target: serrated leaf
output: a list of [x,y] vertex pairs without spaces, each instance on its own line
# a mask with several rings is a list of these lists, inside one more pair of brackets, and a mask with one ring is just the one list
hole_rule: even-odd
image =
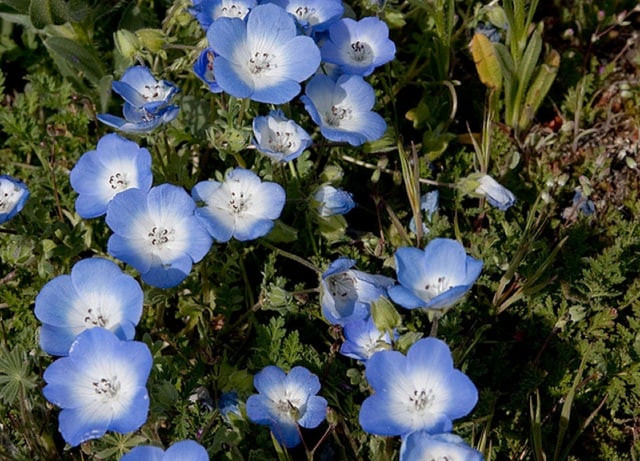
[[502,85],[502,69],[494,47],[488,37],[480,33],[475,33],[472,39],[470,47],[474,62],[480,79],[483,84],[489,88],[494,89],[500,89]]

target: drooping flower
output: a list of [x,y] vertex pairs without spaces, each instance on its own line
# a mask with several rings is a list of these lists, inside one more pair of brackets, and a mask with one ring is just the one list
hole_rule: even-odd
[[197,77],[207,84],[209,89],[213,93],[219,93],[223,91],[216,81],[214,74],[214,63],[216,56],[212,48],[208,48],[203,50],[194,64],[193,70]]
[[386,294],[387,287],[393,285],[394,281],[386,276],[374,275],[352,269],[355,264],[354,259],[344,258],[337,258],[322,275],[321,288],[321,307],[324,317],[332,324],[344,325],[352,321],[365,319],[369,314],[370,304],[381,296]]
[[268,0],[269,3],[274,3],[278,5],[294,16],[300,25],[305,29],[312,32],[318,32],[326,30],[332,24],[338,20],[344,12],[344,7],[341,0]]
[[61,275],[49,281],[41,290],[35,300],[35,315],[43,323],[40,333],[40,346],[46,352],[52,355],[67,355],[72,343],[80,332],[98,326],[107,329],[123,340],[130,340],[134,338],[135,328],[141,317],[143,304],[143,293],[138,283],[130,276],[122,272],[116,264],[103,258],[89,258],[77,262],[73,267],[70,275]]
[[358,417],[362,428],[368,433],[386,436],[406,435],[414,431],[423,430],[433,434],[451,431],[453,420],[466,416],[474,408],[478,398],[477,390],[471,380],[462,372],[454,368],[451,353],[447,344],[438,339],[430,337],[417,341],[409,350],[406,356],[396,351],[380,351],[373,354],[366,364],[365,377],[375,393],[364,400]]
[[195,213],[211,236],[218,242],[226,242],[232,238],[243,241],[256,239],[269,233],[274,225],[273,221],[279,217],[286,200],[285,191],[279,184],[271,182],[262,182],[258,175],[249,170],[237,168],[227,173],[223,183],[212,180],[200,182],[193,187],[192,194],[195,200],[204,202],[205,206],[196,209]]
[[373,88],[359,76],[353,75],[342,75],[335,81],[328,76],[317,74],[306,85],[305,94],[300,98],[313,121],[318,125],[323,136],[328,140],[348,143],[354,146],[359,146],[365,142],[380,139],[386,130],[386,123],[382,117],[371,110],[375,102],[375,96]]
[[[430,222],[433,214],[437,211],[439,203],[439,194],[438,190],[433,190],[421,196],[420,205],[421,210],[426,212],[426,220]],[[411,232],[416,233],[417,230],[414,216],[412,217],[409,223],[409,228]],[[423,220],[422,225],[423,233],[428,233],[429,231]]]
[[515,196],[506,188],[493,179],[491,176],[485,174],[480,176],[477,180],[479,184],[475,189],[475,193],[486,198],[489,204],[503,211],[505,211],[515,203]]
[[217,55],[214,68],[215,79],[224,91],[238,98],[246,98],[265,103],[282,104],[291,100],[300,92],[300,82],[311,76],[317,69],[320,63],[320,51],[311,37],[297,35],[295,20],[281,8],[272,4],[265,4],[254,7],[247,16],[246,22],[238,19],[220,18],[213,23],[207,31],[207,39]]
[[162,448],[153,446],[138,446],[134,448],[128,453],[121,457],[119,461],[209,461],[209,457],[205,448],[198,443],[192,440],[183,440],[172,444],[165,452]]
[[255,394],[249,397],[246,404],[247,417],[255,423],[267,425],[279,443],[287,447],[293,447],[301,443],[298,426],[306,428],[315,428],[326,418],[327,401],[322,397],[316,395],[321,387],[318,377],[302,366],[293,367],[287,375],[280,367],[268,366],[254,376],[254,385],[259,394]]
[[22,210],[30,194],[29,190],[23,182],[8,175],[0,175],[0,225],[13,217]]
[[408,309],[418,308],[439,309],[449,308],[461,299],[471,287],[481,272],[483,262],[467,255],[464,248],[457,240],[438,238],[429,242],[424,251],[417,248],[407,247],[399,248],[395,254],[397,277],[399,284],[389,288],[389,295],[394,302]]
[[47,384],[42,391],[46,399],[63,409],[59,415],[59,430],[66,442],[74,446],[88,440],[101,437],[108,431],[126,433],[134,431],[143,425],[147,418],[149,406],[149,399],[146,386],[152,363],[152,357],[147,345],[141,342],[120,340],[111,332],[103,328],[95,327],[80,334],[73,343],[69,351],[69,356],[60,358],[51,364],[44,372],[44,379]]
[[327,217],[345,214],[355,207],[355,203],[352,194],[342,189],[339,189],[329,184],[325,184],[317,189],[313,196],[318,214],[323,217]]
[[400,461],[444,460],[457,461],[483,461],[483,457],[481,453],[466,444],[462,438],[454,434],[446,433],[432,435],[425,431],[416,431],[403,438],[400,453]]
[[382,350],[386,350],[391,348],[392,340],[388,332],[381,332],[375,324],[371,316],[365,319],[352,321],[345,324],[344,329],[345,342],[341,346],[339,352],[343,355],[365,362],[376,352]]
[[372,16],[356,21],[350,18],[343,18],[330,26],[329,31],[329,40],[324,43],[321,49],[322,60],[339,65],[342,73],[366,76],[370,75],[374,69],[394,59],[396,50],[394,42],[389,39],[389,29],[385,22]]
[[221,394],[217,404],[220,413],[224,419],[228,420],[231,413],[240,416],[241,414],[239,407],[239,400],[237,392],[233,391],[229,391]]
[[220,18],[226,18],[245,19],[250,10],[256,6],[256,0],[202,0],[190,10],[196,18],[204,30],[206,31],[213,22]]
[[117,193],[130,188],[137,188],[147,192],[152,185],[151,156],[147,149],[139,147],[136,143],[112,133],[104,136],[98,141],[97,148],[82,155],[70,173],[70,180],[72,188],[79,194],[75,203],[77,213],[83,218],[92,218],[106,214],[108,204]]
[[281,110],[277,109],[272,111],[266,116],[258,116],[253,120],[254,143],[260,152],[278,161],[287,162],[299,157],[302,153],[312,142],[308,133],[299,125],[293,121],[286,118]]
[[167,288],[175,286],[185,279],[192,268],[192,264],[201,260],[207,253],[212,243],[211,238],[194,213],[196,204],[183,188],[168,184],[164,184],[151,188],[148,193],[138,189],[129,189],[116,195],[109,204],[107,209],[106,222],[113,232],[108,242],[108,252],[113,256],[129,264],[141,273],[142,280],[151,285],[162,288]]

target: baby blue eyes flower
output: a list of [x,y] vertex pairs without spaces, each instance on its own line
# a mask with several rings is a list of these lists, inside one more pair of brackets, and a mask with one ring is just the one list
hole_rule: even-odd
[[368,141],[373,141],[381,138],[386,129],[386,123],[380,115],[371,111],[375,102],[375,96],[373,88],[362,77],[355,75],[342,75],[335,81],[324,75],[315,75],[306,85],[305,94],[300,98],[313,121],[318,125],[323,136],[328,140],[340,142],[346,142],[354,146],[358,146]]
[[477,390],[471,380],[459,370],[453,368],[453,360],[448,346],[442,341],[435,338],[426,338],[418,341],[410,348],[406,356],[396,351],[377,351],[366,363],[366,377],[374,393],[363,401],[359,416],[360,425],[368,433],[386,436],[406,435],[415,431],[424,430],[432,434],[451,431],[453,420],[466,416],[474,408],[478,398]]
[[344,14],[344,7],[341,0],[269,0],[269,3],[273,3],[278,5],[294,16],[303,28],[316,32],[324,31]]
[[355,203],[353,199],[352,194],[346,191],[327,184],[327,185],[320,186],[314,194],[313,198],[316,203],[316,208],[319,215],[323,217],[327,217],[345,214],[355,207]]
[[483,262],[467,255],[464,248],[457,240],[438,238],[429,242],[424,251],[417,248],[405,247],[398,249],[395,254],[397,277],[400,284],[389,288],[389,295],[394,302],[408,309],[418,308],[439,309],[445,309],[451,307],[462,298],[471,287],[480,274]]
[[177,285],[187,277],[193,265],[204,257],[210,248],[212,240],[194,213],[196,204],[183,188],[168,184],[163,184],[152,188],[148,193],[138,189],[129,189],[116,195],[108,205],[106,217],[106,222],[113,232],[108,242],[108,252],[113,256],[129,264],[141,273],[142,280],[150,285],[162,288],[169,288]]
[[311,139],[309,135],[301,126],[285,117],[282,111],[278,109],[270,112],[267,116],[258,116],[253,120],[254,143],[260,152],[278,161],[287,162],[300,156],[304,150],[312,143]]
[[35,315],[43,324],[40,333],[40,344],[42,349],[49,354],[62,356],[67,355],[71,346],[77,335],[86,330],[98,326],[111,331],[120,339],[131,340],[135,334],[135,327],[141,318],[143,303],[143,293],[138,283],[131,276],[124,274],[116,264],[108,260],[100,258],[92,258],[79,261],[73,267],[70,275],[61,275],[46,283],[35,299]]
[[210,47],[201,52],[193,68],[195,75],[208,85],[209,90],[213,93],[219,93],[223,91],[216,81],[213,70],[214,68],[215,53]]
[[475,190],[475,193],[486,198],[489,204],[503,211],[505,211],[515,203],[515,197],[510,191],[496,181],[490,176],[485,174],[479,177],[477,180],[479,184]]
[[[439,192],[436,190],[427,193],[421,196],[420,207],[421,210],[426,212],[426,220],[430,222],[433,214],[437,211],[439,203]],[[416,218],[412,217],[409,224],[409,228],[411,232],[416,233],[417,228],[416,227],[415,219]],[[429,231],[423,220],[422,225],[423,233],[428,233]]]
[[128,453],[121,457],[119,461],[209,461],[209,457],[205,448],[198,443],[192,440],[183,440],[172,444],[165,452],[161,447],[147,446],[138,446],[134,448]]
[[207,30],[210,25],[216,20],[220,18],[234,18],[243,20],[252,8],[256,6],[256,0],[203,0],[189,10],[196,18],[204,30]]
[[301,442],[298,426],[306,428],[314,428],[321,424],[326,417],[327,401],[322,397],[316,395],[321,387],[318,377],[305,368],[299,366],[292,368],[288,374],[276,366],[268,366],[254,376],[254,385],[259,394],[255,394],[249,397],[246,403],[247,416],[255,423],[267,425],[279,443],[287,447],[295,447]]
[[271,182],[262,182],[256,174],[249,170],[238,168],[228,172],[223,183],[212,180],[200,182],[193,187],[192,194],[195,200],[204,202],[204,206],[197,209],[195,213],[211,236],[218,242],[226,242],[232,238],[243,241],[252,240],[268,234],[274,226],[274,220],[280,216],[286,200],[285,191],[279,184]]
[[371,316],[365,319],[352,321],[344,325],[344,331],[345,341],[340,348],[340,353],[348,357],[365,362],[377,351],[390,349],[392,342],[391,338],[388,332],[383,332],[379,331],[374,322]]
[[25,184],[21,181],[7,175],[0,175],[0,224],[4,223],[12,218],[21,211],[28,198],[30,193]]
[[98,141],[97,148],[82,155],[71,172],[70,177],[71,186],[79,194],[75,204],[77,213],[83,218],[92,218],[106,214],[108,204],[117,193],[130,188],[137,188],[147,192],[152,185],[151,156],[148,150],[140,147],[135,143],[112,133],[104,136]]
[[105,328],[95,327],[80,334],[71,346],[68,357],[61,358],[52,363],[44,372],[44,379],[47,384],[42,391],[46,399],[62,409],[59,415],[59,430],[64,440],[72,446],[76,446],[85,441],[101,437],[109,430],[124,434],[138,429],[145,423],[148,414],[149,402],[146,384],[152,365],[152,356],[147,346],[143,342],[121,340]]
[[463,439],[455,434],[447,433],[432,435],[425,431],[416,431],[404,437],[400,451],[400,461],[442,460],[479,461],[483,461],[482,454],[465,443]]
[[238,98],[249,98],[259,102],[281,104],[290,101],[300,92],[300,82],[311,76],[317,69],[320,63],[320,51],[311,37],[297,35],[295,20],[281,8],[273,4],[257,5],[247,16],[246,22],[238,19],[221,18],[212,23],[207,32],[207,38],[216,55],[214,71],[215,79],[224,91]]
[[332,63],[339,65],[343,73],[365,76],[370,75],[376,67],[380,66],[394,59],[396,50],[394,42],[388,38],[389,32],[387,24],[375,17],[367,17],[358,21],[348,18],[344,18],[329,27],[329,40],[323,44],[321,51],[323,60]]

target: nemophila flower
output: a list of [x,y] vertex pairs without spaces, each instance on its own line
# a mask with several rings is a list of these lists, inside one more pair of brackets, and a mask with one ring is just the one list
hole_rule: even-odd
[[202,0],[190,10],[205,31],[216,20],[220,18],[234,18],[243,20],[252,8],[256,6],[256,0]]
[[589,216],[595,213],[595,205],[593,201],[588,198],[589,197],[583,195],[580,189],[576,190],[572,200],[573,207],[578,209],[582,213],[586,216]]
[[438,339],[430,337],[417,341],[409,350],[406,356],[396,351],[380,351],[373,354],[366,364],[366,378],[374,393],[365,399],[360,410],[359,419],[362,428],[368,433],[386,436],[406,435],[415,431],[424,430],[430,433],[450,432],[453,420],[466,416],[473,408],[477,402],[478,396],[476,388],[470,379],[460,371],[454,368],[451,353],[447,344]]
[[135,143],[112,133],[104,136],[98,141],[97,148],[82,155],[70,173],[70,180],[72,188],[79,194],[75,203],[77,213],[84,219],[100,216],[106,213],[107,205],[117,193],[130,188],[137,188],[147,192],[152,185],[151,156],[148,150],[140,147]]
[[394,59],[396,48],[394,42],[389,39],[389,29],[385,22],[373,16],[364,18],[358,21],[348,18],[344,18],[332,24],[329,30],[329,40],[324,43],[321,49],[322,60],[339,65],[343,73],[365,76],[370,75],[376,67],[380,66]]
[[382,350],[386,350],[391,348],[392,340],[388,332],[383,332],[379,331],[374,322],[371,316],[365,319],[351,321],[344,325],[344,331],[345,341],[340,348],[339,352],[344,355],[364,362],[370,358],[373,353]]
[[255,423],[268,426],[279,443],[287,447],[293,447],[301,443],[298,426],[306,428],[315,428],[326,418],[327,401],[322,397],[316,395],[321,387],[318,377],[305,368],[299,366],[292,368],[288,374],[276,366],[268,366],[254,376],[254,385],[259,394],[251,395],[246,403],[247,416]]
[[323,217],[327,217],[345,214],[355,207],[356,204],[351,193],[328,184],[325,184],[317,189],[313,196],[318,214]]
[[41,290],[35,299],[35,315],[43,324],[40,333],[40,345],[43,350],[52,355],[67,355],[74,340],[82,331],[98,326],[110,330],[120,339],[129,340],[134,339],[135,327],[141,318],[143,303],[143,293],[138,283],[131,276],[124,274],[116,264],[103,258],[92,258],[79,261],[73,267],[70,275],[61,275],[49,281]]
[[249,98],[256,101],[277,104],[288,102],[300,92],[300,82],[311,76],[317,69],[320,63],[320,51],[311,37],[297,35],[295,20],[281,8],[272,4],[265,4],[254,7],[247,16],[246,22],[238,19],[220,18],[213,23],[207,31],[207,38],[210,45],[218,55],[215,60],[214,73],[217,82],[224,91],[238,98]]
[[475,189],[475,193],[486,198],[489,204],[501,210],[506,210],[515,203],[515,196],[506,188],[493,179],[491,176],[485,174],[479,177],[477,180],[479,184]]
[[[426,212],[426,220],[430,222],[433,214],[437,211],[439,203],[439,194],[438,190],[433,190],[421,196],[420,207],[421,210]],[[416,229],[417,230],[414,217],[412,217],[409,224],[409,228],[412,232],[416,233]],[[429,231],[423,220],[422,225],[423,233],[428,233]]]
[[0,225],[12,218],[21,211],[30,194],[29,190],[23,182],[8,175],[0,175]]
[[239,407],[239,400],[237,392],[233,391],[229,391],[221,394],[217,405],[221,415],[228,420],[230,414],[234,414],[240,416],[241,414]]
[[106,222],[113,232],[108,242],[108,252],[113,256],[129,264],[141,273],[142,280],[153,286],[167,288],[175,286],[185,279],[192,268],[192,264],[201,260],[207,254],[212,242],[210,237],[194,213],[196,206],[195,202],[183,188],[168,184],[163,184],[152,188],[147,192],[137,189],[129,189],[116,195],[109,204],[107,209]]
[[293,121],[286,118],[281,110],[277,109],[272,111],[266,116],[259,116],[254,119],[253,123],[254,143],[260,152],[278,161],[286,162],[299,157],[302,153],[312,142],[308,133],[299,125]]
[[138,446],[134,448],[128,453],[121,457],[119,461],[209,461],[209,457],[205,448],[198,443],[192,440],[183,440],[172,444],[165,452],[162,448],[153,446]]
[[464,248],[457,240],[438,238],[429,242],[424,251],[417,248],[405,247],[398,249],[395,254],[397,277],[399,284],[388,289],[389,295],[394,302],[408,309],[418,308],[439,309],[449,308],[461,299],[471,287],[480,274],[483,262],[467,255]]
[[344,7],[341,0],[268,0],[269,3],[273,3],[278,5],[294,16],[300,25],[304,28],[314,32],[317,32],[325,30],[342,16],[344,12]]
[[269,233],[274,225],[273,221],[279,217],[286,200],[285,191],[279,184],[271,182],[262,182],[258,175],[249,170],[237,168],[227,173],[224,183],[212,180],[200,182],[193,187],[192,194],[195,200],[204,202],[204,206],[196,209],[195,213],[211,236],[218,242],[226,242],[232,238],[243,241],[256,239]]
[[152,356],[147,346],[143,342],[121,340],[105,328],[95,327],[80,334],[72,344],[68,357],[59,358],[44,371],[44,379],[47,384],[42,391],[47,400],[62,408],[59,417],[59,430],[66,442],[74,446],[90,439],[102,437],[108,430],[123,433],[135,431],[145,423],[148,414],[149,402],[146,384],[152,366]]
[[324,317],[332,324],[344,325],[352,321],[363,319],[369,315],[370,304],[386,293],[387,288],[395,282],[391,278],[379,275],[373,275],[353,269],[355,260],[347,258],[337,258],[322,275],[321,288],[321,307]]
[[196,76],[208,85],[209,90],[213,93],[219,93],[223,91],[216,81],[213,70],[214,70],[214,61],[216,56],[214,51],[210,47],[202,51],[194,65],[193,69]]
[[306,85],[305,94],[300,98],[313,121],[318,125],[323,136],[328,140],[348,143],[354,146],[359,146],[365,142],[380,139],[386,130],[386,123],[380,115],[371,111],[375,102],[375,96],[373,88],[362,77],[354,75],[342,75],[335,81],[326,75],[317,74]]
[[400,461],[444,460],[453,461],[483,461],[483,457],[481,453],[466,444],[462,438],[454,434],[446,433],[432,435],[425,431],[416,431],[403,438],[400,453]]

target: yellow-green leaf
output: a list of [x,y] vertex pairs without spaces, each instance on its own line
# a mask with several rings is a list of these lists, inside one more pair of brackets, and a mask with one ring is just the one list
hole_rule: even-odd
[[499,60],[494,47],[488,37],[480,33],[475,33],[471,41],[470,48],[481,82],[489,88],[494,89],[500,89],[502,84],[502,72]]

